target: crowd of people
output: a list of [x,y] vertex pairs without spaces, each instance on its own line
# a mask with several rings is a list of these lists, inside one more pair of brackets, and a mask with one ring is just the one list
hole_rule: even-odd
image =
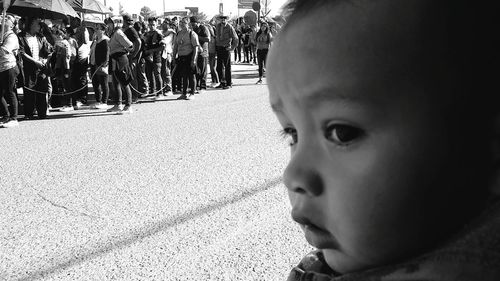
[[[230,24],[227,16],[220,15],[209,22],[203,22],[194,16],[161,20],[151,16],[145,21],[136,21],[128,14],[122,14],[123,22],[109,18],[91,27],[84,24],[78,17],[48,25],[38,18],[18,18],[8,14],[3,22],[5,31],[0,47],[0,81],[6,81],[1,87],[0,127],[8,128],[18,126],[18,108],[22,104],[25,120],[36,118],[42,119],[46,118],[52,106],[63,112],[78,110],[87,105],[89,78],[94,91],[96,103],[92,105],[92,109],[102,109],[120,114],[133,113],[132,104],[143,98],[162,99],[175,93],[179,94],[178,99],[190,100],[209,87],[226,90],[232,87],[231,52],[235,55],[234,63],[259,63],[259,77],[257,84],[262,83],[267,55],[273,36],[272,31],[266,22],[261,22],[260,27],[243,24]],[[18,88],[23,88],[23,100],[19,101]],[[210,69],[210,84],[206,80]],[[245,54],[241,60],[241,51]]]

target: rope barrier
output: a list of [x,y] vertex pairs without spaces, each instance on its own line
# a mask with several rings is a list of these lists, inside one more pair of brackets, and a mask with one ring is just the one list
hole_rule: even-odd
[[[72,95],[83,90],[89,86],[87,84],[79,89],[69,92],[60,94],[58,93],[54,94],[54,93],[51,94],[51,98],[53,96],[65,96]],[[26,87],[23,87],[23,92],[24,90],[28,90],[28,91],[40,94],[48,94],[48,92],[43,92]],[[92,80],[96,74],[99,67],[103,66],[104,65],[100,65],[92,75],[91,74],[90,80]]]
[[[161,88],[161,89],[149,94],[148,93],[144,93],[135,88],[131,85],[129,83],[130,88],[137,93],[142,95],[146,95],[147,94],[151,96],[155,96],[159,93],[163,92],[163,90],[167,88],[169,85],[167,84]],[[69,92],[60,94],[56,93],[57,94],[52,93],[51,96],[65,96],[72,95],[85,89],[89,85],[85,85],[79,89]],[[28,90],[28,91],[40,94],[48,94],[48,92],[43,92],[33,89],[27,87],[23,87],[23,90]],[[98,67],[95,72],[91,75],[90,80],[92,80],[96,74]],[[171,76],[173,76],[173,74],[176,69],[176,66],[172,71]]]

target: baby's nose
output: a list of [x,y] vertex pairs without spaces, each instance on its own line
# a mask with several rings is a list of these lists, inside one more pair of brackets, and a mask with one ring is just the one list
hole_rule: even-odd
[[310,196],[318,196],[322,194],[324,189],[324,184],[320,174],[316,167],[317,163],[312,155],[305,155],[297,150],[293,155],[284,172],[283,179],[284,177],[284,183],[290,191]]

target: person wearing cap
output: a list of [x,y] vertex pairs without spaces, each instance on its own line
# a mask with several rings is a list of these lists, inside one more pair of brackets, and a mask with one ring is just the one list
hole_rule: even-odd
[[4,33],[1,39],[0,50],[0,81],[2,81],[0,88],[0,107],[1,111],[0,112],[3,116],[0,120],[0,127],[9,128],[18,126],[17,116],[18,112],[18,102],[16,92],[16,79],[20,70],[18,69],[16,57],[19,47],[18,38],[12,29],[14,25],[14,17],[8,14],[4,20],[1,16],[0,19],[0,28],[2,28],[2,24],[5,20],[4,29]]
[[221,83],[217,88],[226,89],[232,87],[231,70],[231,52],[236,48],[239,39],[234,28],[227,22],[228,17],[224,15],[219,15],[220,22],[216,27],[216,42],[217,64],[217,70]]
[[208,58],[209,54],[208,51],[208,47],[210,40],[210,32],[206,26],[200,23],[197,17],[194,16],[190,17],[190,21],[192,29],[198,36],[199,43],[202,47],[201,52],[198,56],[197,61],[197,66],[198,70],[196,74],[197,86],[200,92],[206,90],[207,88],[206,82],[207,78],[207,72]]
[[162,90],[163,80],[161,76],[161,71],[162,53],[165,47],[164,43],[162,42],[163,36],[161,32],[157,28],[157,19],[151,16],[148,20],[149,31],[145,34],[145,49],[144,53],[146,61],[146,73],[148,76],[150,95],[153,95],[157,98],[161,98],[162,94]]
[[[141,41],[137,31],[133,27],[134,21],[128,12],[122,15],[123,20],[123,24],[122,28],[124,33],[127,37],[133,44],[133,49],[129,55],[129,60],[131,67],[133,78],[131,82],[131,86],[135,89],[138,89],[138,61],[140,60],[139,56],[141,48]],[[137,98],[137,91],[132,91],[133,95],[133,99],[136,100]]]

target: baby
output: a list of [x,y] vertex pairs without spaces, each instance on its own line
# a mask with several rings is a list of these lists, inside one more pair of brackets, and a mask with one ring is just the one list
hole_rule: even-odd
[[283,175],[292,207],[292,217],[303,229],[307,241],[319,250],[309,253],[291,273],[288,280],[500,280],[500,208],[496,181],[499,158],[499,134],[493,129],[500,109],[498,85],[499,68],[496,19],[499,10],[487,3],[474,4],[469,1],[393,0],[293,0],[284,9],[288,21],[272,47],[268,61],[268,76],[271,106],[279,121],[291,147],[291,158]]

